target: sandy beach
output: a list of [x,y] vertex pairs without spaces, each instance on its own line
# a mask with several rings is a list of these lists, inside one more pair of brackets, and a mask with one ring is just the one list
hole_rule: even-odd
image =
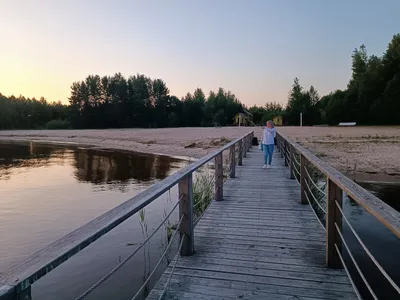
[[[103,148],[118,149],[190,158],[199,158],[230,141],[250,131],[254,131],[256,136],[261,136],[262,127],[223,127],[221,128],[174,128],[152,129],[118,129],[96,130],[34,130],[0,131],[0,140],[26,140],[48,142],[73,143],[83,145],[89,145]],[[400,127],[301,127],[276,127],[280,133],[293,139],[312,151],[317,155],[339,170],[347,174],[355,174],[362,177],[373,175],[382,177],[386,180],[400,178]]]

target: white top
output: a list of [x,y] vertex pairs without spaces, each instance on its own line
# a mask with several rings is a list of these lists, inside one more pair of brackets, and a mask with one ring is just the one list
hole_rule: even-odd
[[262,138],[262,144],[269,145],[274,144],[274,139],[276,135],[276,131],[275,128],[271,128],[265,127],[264,130]]

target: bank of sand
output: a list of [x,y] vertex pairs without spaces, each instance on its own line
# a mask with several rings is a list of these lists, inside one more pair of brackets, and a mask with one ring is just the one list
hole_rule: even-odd
[[[223,127],[221,128],[175,128],[153,129],[119,129],[97,130],[38,130],[0,131],[0,140],[28,140],[49,142],[74,143],[84,145],[90,145],[103,148],[109,148],[186,157],[199,158],[228,142],[250,131],[254,131],[256,136],[261,136],[262,127]],[[400,127],[285,127],[278,127],[278,131],[300,143],[339,170],[351,176],[355,174],[363,179],[368,180],[371,176],[383,181],[400,180]]]

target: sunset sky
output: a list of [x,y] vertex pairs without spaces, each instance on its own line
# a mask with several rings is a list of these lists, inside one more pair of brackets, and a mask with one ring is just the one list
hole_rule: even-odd
[[111,75],[119,71],[126,76],[142,73],[153,78],[160,78],[167,82],[172,94],[180,97],[200,86],[205,92],[222,87],[233,92],[246,105],[262,105],[268,101],[275,101],[285,104],[294,77],[298,77],[303,87],[314,85],[321,95],[339,88],[345,88],[351,73],[351,52],[362,43],[366,44],[369,54],[381,55],[394,34],[400,32],[400,0],[278,0],[274,1],[264,0],[171,0],[115,1],[91,0],[0,0],[0,93],[8,96],[12,94],[38,98],[43,96],[50,101],[60,100],[67,104],[72,82],[84,79],[88,74]]

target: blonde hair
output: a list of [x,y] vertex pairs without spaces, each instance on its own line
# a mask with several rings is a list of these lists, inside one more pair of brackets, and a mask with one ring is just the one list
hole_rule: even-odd
[[274,128],[274,124],[272,120],[268,120],[267,123],[273,128]]

